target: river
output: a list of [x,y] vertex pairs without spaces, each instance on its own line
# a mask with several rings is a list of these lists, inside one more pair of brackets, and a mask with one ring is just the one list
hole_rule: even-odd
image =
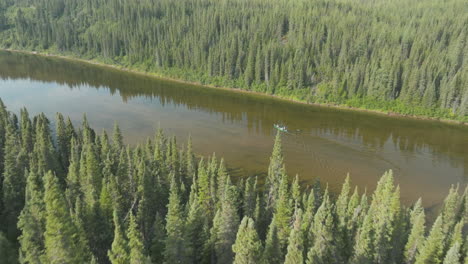
[[135,144],[153,136],[158,126],[170,135],[176,135],[180,144],[184,144],[188,136],[192,136],[194,149],[198,154],[224,157],[234,176],[247,175],[263,175],[267,169],[276,131],[273,126],[277,123],[284,124],[290,132],[282,136],[287,172],[292,177],[297,173],[305,185],[317,178],[328,183],[332,191],[338,191],[347,173],[351,176],[352,183],[358,185],[361,190],[372,190],[380,177],[386,170],[392,169],[396,180],[401,188],[402,201],[407,205],[422,197],[425,207],[438,207],[452,184],[466,185],[468,177],[468,126],[449,124],[435,121],[419,120],[294,103],[270,97],[180,83],[81,62],[49,57],[0,51],[0,97],[11,111],[18,113],[21,107],[27,107],[31,115],[43,112],[53,119],[57,111],[69,116],[75,124],[79,125],[84,113],[94,129],[111,131],[114,123],[118,121],[127,143]]

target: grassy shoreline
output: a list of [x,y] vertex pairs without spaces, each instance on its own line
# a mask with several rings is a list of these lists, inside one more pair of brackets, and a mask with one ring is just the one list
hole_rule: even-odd
[[207,84],[175,78],[169,77],[160,73],[140,70],[131,67],[127,67],[120,65],[107,63],[101,60],[95,58],[91,59],[87,59],[81,58],[73,54],[59,54],[42,51],[23,50],[6,48],[0,48],[0,50],[11,52],[35,55],[40,56],[56,58],[90,64],[113,69],[151,77],[154,78],[185,84],[201,86],[206,88],[224,90],[239,93],[253,94],[273,98],[290,102],[321,107],[331,108],[350,111],[371,113],[385,116],[405,118],[419,120],[437,121],[439,122],[457,125],[463,125],[468,126],[468,122],[458,120],[434,117],[422,115],[403,114],[401,113],[376,109],[369,109],[358,107],[349,106],[340,104],[309,102],[303,100],[299,100],[291,97],[248,90],[237,88]]

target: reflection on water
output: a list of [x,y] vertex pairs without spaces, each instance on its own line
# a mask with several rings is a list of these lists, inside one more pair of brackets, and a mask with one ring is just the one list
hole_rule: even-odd
[[57,111],[69,115],[77,124],[85,112],[93,126],[99,129],[111,129],[115,120],[119,123],[129,143],[143,142],[143,137],[152,136],[158,126],[179,137],[181,143],[190,133],[193,138],[195,151],[204,155],[215,154],[226,158],[228,164],[244,174],[262,174],[267,168],[275,131],[272,124],[283,123],[293,132],[284,134],[283,141],[289,175],[298,173],[306,183],[317,177],[328,182],[333,190],[338,190],[343,179],[349,171],[354,183],[363,188],[373,189],[377,180],[385,170],[394,169],[396,180],[401,184],[403,201],[412,202],[422,195],[426,206],[436,206],[445,196],[451,184],[460,183],[465,185],[468,177],[468,127],[425,121],[413,120],[296,104],[255,95],[249,95],[155,79],[150,77],[72,61],[6,52],[0,52],[0,96],[10,110],[17,111],[26,105],[32,114],[43,112],[52,117]]

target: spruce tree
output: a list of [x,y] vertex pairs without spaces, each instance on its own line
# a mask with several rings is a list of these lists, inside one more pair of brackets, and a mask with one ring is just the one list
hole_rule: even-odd
[[71,145],[70,147],[70,142],[71,138],[69,138],[69,133],[68,135],[67,130],[63,115],[59,113],[57,113],[56,118],[56,129],[57,147],[59,155],[59,161],[61,165],[64,170],[69,167],[69,160]]
[[291,195],[293,203],[293,208],[295,209],[301,207],[301,193],[299,179],[299,177],[296,173],[296,177],[295,177],[291,187]]
[[151,202],[155,200],[155,192],[154,187],[156,184],[154,177],[154,174],[149,171],[146,165],[144,160],[140,160],[137,170],[138,185],[137,189],[139,200],[137,215],[137,221],[139,225],[143,235],[144,243],[145,248],[148,248],[151,243],[151,230],[154,223],[154,213],[156,209],[155,203]]
[[372,202],[361,227],[357,235],[353,263],[388,263],[393,257],[391,251],[394,241],[392,241],[394,234],[396,225],[395,224],[400,212],[399,195],[399,189],[394,186],[393,181],[393,175],[391,170],[382,176],[373,195]]
[[66,196],[69,204],[73,204],[81,194],[80,181],[80,151],[81,153],[80,147],[76,139],[72,138],[70,145],[71,145],[70,159],[69,163],[68,172],[66,178],[66,185],[67,187],[66,192]]
[[[446,246],[450,246],[447,241],[450,237],[450,235],[453,231],[453,229],[458,221],[462,214],[464,209],[461,205],[463,200],[459,193],[459,186],[451,186],[449,193],[445,199],[444,202],[443,208],[441,213],[442,217],[442,227],[444,235],[444,242]],[[444,252],[449,249],[448,248],[444,248]]]
[[[218,184],[217,188],[218,187],[217,193],[218,199],[222,200],[225,192],[225,185],[227,177],[229,177],[225,164],[224,159],[221,159],[220,164],[218,168],[218,178],[217,180]],[[221,205],[220,203],[217,205]]]
[[216,259],[218,263],[231,263],[233,259],[234,255],[232,250],[232,246],[236,240],[236,232],[239,226],[239,222],[238,209],[236,205],[237,193],[236,188],[232,186],[228,178],[225,186],[225,191],[224,198],[221,203],[222,203],[220,212],[219,217],[219,221],[216,225],[215,232],[214,250],[215,248]]
[[[194,152],[193,154],[192,138],[193,137],[189,136],[187,144],[187,150],[185,154],[186,156],[186,170],[188,178],[192,181],[195,179],[196,175],[196,162]],[[187,184],[191,184],[191,182],[187,182]]]
[[212,209],[212,202],[211,191],[209,173],[208,175],[207,169],[204,163],[203,159],[199,162],[198,169],[197,183],[198,189],[198,198],[201,206],[203,210],[206,214],[210,214]]
[[128,263],[130,259],[128,246],[128,242],[125,236],[125,232],[123,232],[118,215],[117,210],[114,209],[113,213],[114,231],[114,236],[111,248],[108,252],[109,261],[113,264],[123,264]]
[[348,251],[349,255],[345,256],[346,260],[347,260],[351,257],[353,252],[354,240],[358,226],[360,225],[360,220],[365,213],[365,208],[361,208],[360,203],[360,199],[357,186],[356,186],[353,193],[350,198],[348,203],[347,210],[347,219],[348,217],[347,230],[346,229],[347,235],[345,236],[349,239],[347,241],[349,248],[348,246],[348,250],[351,249],[351,251]]
[[254,216],[255,209],[256,203],[256,199],[257,189],[256,191],[257,180],[251,177],[246,180],[244,189],[243,198],[243,214],[246,216],[253,218]]
[[349,238],[348,227],[348,219],[349,215],[348,212],[348,208],[350,188],[350,179],[348,174],[342,187],[341,192],[336,201],[336,212],[338,220],[338,234],[341,235],[341,239],[343,243],[342,248],[343,246],[343,255],[347,258],[349,257],[352,251],[351,239]]
[[123,146],[123,137],[120,128],[117,123],[114,123],[114,126],[112,138],[112,143],[113,151],[117,154],[119,154]]
[[267,209],[270,215],[272,214],[275,207],[276,207],[276,203],[279,195],[279,188],[283,174],[285,174],[283,162],[283,158],[281,141],[281,134],[279,130],[276,136],[272,154],[268,170],[268,173],[265,184],[266,203]]
[[294,224],[289,237],[286,257],[285,258],[285,264],[300,264],[304,263],[303,233],[301,229],[302,221],[302,209],[297,209],[295,213],[295,219]]
[[29,117],[29,114],[26,108],[22,108],[24,109],[21,109],[21,124],[20,128],[21,136],[22,149],[24,149],[27,153],[31,153],[33,150],[33,137],[34,137],[33,133],[33,129],[31,121]]
[[254,220],[256,223],[256,225],[259,236],[262,240],[266,237],[267,223],[269,220],[266,219],[265,210],[265,206],[263,198],[264,197],[261,192],[258,192],[257,194],[254,213]]
[[36,173],[41,174],[39,175],[45,174],[49,171],[54,171],[57,173],[57,177],[59,177],[59,183],[64,185],[65,179],[61,177],[65,175],[58,170],[58,161],[55,152],[51,135],[50,127],[50,123],[44,114],[40,114],[36,119],[35,130],[35,134],[34,149],[32,153],[32,158],[34,159],[37,166],[36,169],[37,169]]
[[46,261],[44,253],[45,247],[44,241],[45,223],[45,216],[46,218],[44,199],[44,185],[40,176],[32,170],[29,174],[27,179],[25,197],[25,205],[18,219],[18,227],[21,232],[21,234],[18,239],[20,245],[19,252],[19,259],[20,263],[26,263],[35,264],[42,263]]
[[200,263],[203,256],[202,252],[207,235],[204,231],[205,226],[208,220],[199,202],[197,193],[196,182],[192,185],[189,202],[186,207],[188,209],[188,213],[186,221],[184,228],[184,236],[188,247],[184,249],[186,252],[187,258],[195,263]]
[[92,208],[96,206],[101,188],[102,178],[101,166],[94,148],[93,147],[92,143],[87,143],[89,144],[84,145],[82,150],[80,170],[80,180],[81,192],[83,193],[84,201],[88,208],[88,210],[92,210]]
[[460,245],[457,241],[448,251],[444,259],[443,264],[461,264],[460,258],[461,260],[460,249]]
[[166,217],[166,231],[167,235],[165,243],[164,257],[168,263],[183,263],[186,259],[185,255],[187,247],[186,242],[183,235],[184,229],[184,225],[185,219],[183,209],[181,203],[180,193],[176,181],[173,176],[171,183],[168,210]]
[[289,235],[291,227],[290,227],[292,212],[289,187],[287,175],[283,172],[281,182],[279,188],[279,192],[274,213],[274,218],[276,222],[276,225],[278,229],[278,236],[282,252],[285,253],[287,242]]
[[410,224],[411,228],[406,246],[405,247],[404,257],[405,263],[409,264],[414,263],[416,257],[419,251],[423,245],[424,240],[425,228],[425,214],[422,205],[421,199],[418,199],[411,212],[410,219]]
[[268,233],[266,238],[264,252],[263,250],[262,257],[262,263],[266,264],[269,263],[274,264],[278,264],[282,263],[283,257],[278,236],[278,233],[275,219],[273,218],[269,227]]
[[309,248],[313,241],[313,235],[310,231],[309,233],[311,227],[313,223],[314,216],[316,212],[315,203],[315,198],[314,189],[310,189],[310,191],[307,196],[306,192],[305,195],[307,199],[304,203],[304,208],[303,219],[301,227],[301,230],[304,235],[303,239],[304,239],[304,252],[305,254],[308,248]]
[[159,213],[156,213],[154,227],[153,225],[152,240],[150,251],[151,253],[151,258],[152,262],[156,264],[163,263],[163,258],[164,248],[166,237],[165,226],[163,217],[161,217]]
[[69,209],[65,200],[64,195],[60,188],[57,177],[53,173],[49,172],[45,175],[45,191],[44,198],[46,213],[46,227],[44,236],[45,238],[45,250],[48,263],[83,263],[91,261],[91,254],[87,246],[80,238],[81,235],[78,233],[78,229],[73,222],[70,213]]
[[127,232],[129,252],[129,264],[144,264],[149,262],[148,257],[146,257],[143,243],[143,239],[141,233],[138,228],[135,217],[134,218],[133,213],[130,213],[129,227]]
[[432,227],[432,228],[427,238],[425,239],[424,244],[419,251],[419,253],[416,257],[415,264],[437,263],[441,263],[443,259],[444,239],[442,217],[443,216],[439,215]]
[[332,203],[330,200],[327,189],[324,195],[322,204],[318,209],[314,217],[313,223],[309,232],[312,232],[313,241],[307,255],[307,259],[306,263],[311,264],[315,264],[338,263],[342,262],[341,250],[339,248],[340,243],[336,231],[337,226],[336,217]]
[[234,245],[232,247],[233,252],[235,253],[234,264],[254,264],[259,263],[262,249],[262,245],[257,233],[255,229],[255,225],[254,221],[250,218],[244,217],[239,227]]
[[24,205],[24,197],[25,175],[24,170],[26,169],[24,161],[21,161],[20,154],[20,148],[21,144],[18,132],[12,123],[13,122],[8,122],[6,129],[6,138],[5,147],[3,180],[2,185],[3,212],[1,212],[1,218],[4,224],[1,228],[5,233],[6,237],[11,241],[15,241],[18,235],[17,224],[16,226],[17,219]]
[[448,239],[446,239],[447,243],[446,244],[446,248],[451,248],[454,244],[458,243],[461,245],[465,244],[464,243],[464,234],[463,229],[467,223],[463,221],[465,220],[460,220],[455,226],[453,229],[452,233]]

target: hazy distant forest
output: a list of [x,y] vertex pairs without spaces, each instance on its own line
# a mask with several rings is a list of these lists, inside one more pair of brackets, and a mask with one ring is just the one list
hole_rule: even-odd
[[0,0],[0,46],[6,48],[43,51],[74,56],[156,73],[163,76],[209,84],[263,92],[309,102],[330,103],[373,109],[467,121],[468,116],[468,7],[466,0],[311,0],[141,0],[137,1],[123,0]]
[[358,190],[347,177],[339,194],[330,193],[326,185],[317,181],[313,186],[300,186],[298,176],[290,182],[283,160],[280,132],[276,137],[266,177],[230,178],[226,164],[214,155],[206,158],[194,155],[191,140],[184,144],[177,143],[175,137],[167,137],[160,131],[143,143],[132,147],[125,145],[118,125],[110,136],[104,131],[98,135],[89,125],[85,116],[80,127],[76,128],[69,119],[57,114],[54,126],[43,113],[31,118],[26,109],[22,109],[19,117],[8,111],[0,99],[0,263],[57,264],[106,263],[119,264],[179,263],[292,264],[331,264],[335,263],[378,264],[466,264],[468,260],[467,224],[468,220],[468,187],[464,192],[457,187],[447,190],[448,194],[436,218],[428,221],[420,199],[409,208],[400,203],[399,186],[395,186],[391,170],[383,174],[373,194]]

